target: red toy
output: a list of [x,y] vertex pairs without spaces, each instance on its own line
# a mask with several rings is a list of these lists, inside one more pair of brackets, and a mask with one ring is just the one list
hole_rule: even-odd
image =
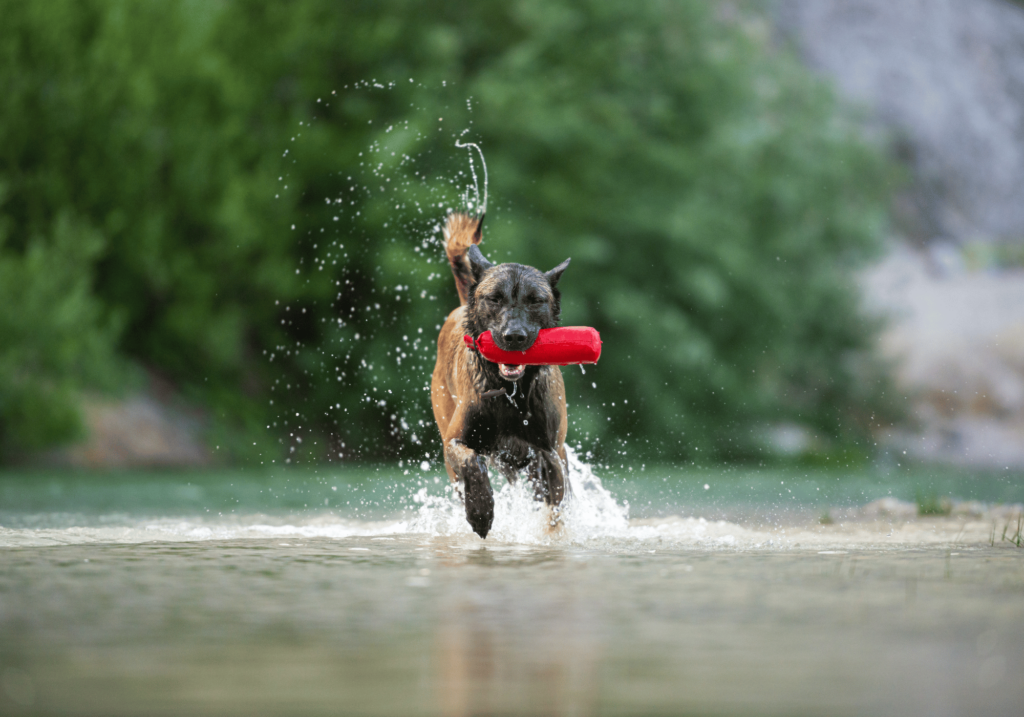
[[468,347],[477,349],[486,360],[496,363],[514,365],[551,365],[596,364],[600,356],[602,343],[598,331],[589,327],[558,327],[549,329],[541,329],[534,344],[527,351],[505,351],[497,347],[489,331],[485,332],[474,342],[471,336],[464,336],[464,341]]

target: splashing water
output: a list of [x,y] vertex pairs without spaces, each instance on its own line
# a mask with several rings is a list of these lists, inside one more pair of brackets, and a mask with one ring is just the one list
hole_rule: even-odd
[[483,170],[484,176],[484,191],[482,201],[480,194],[479,182],[475,168],[472,151],[470,151],[469,158],[470,169],[474,184],[474,190],[476,201],[476,205],[480,214],[485,214],[487,210],[488,198],[488,178],[486,162],[481,148],[475,143],[470,142],[466,143],[456,140],[455,145],[458,148],[462,148],[475,149],[479,155]]
[[[529,481],[520,480],[513,484],[506,483],[495,494],[495,519],[487,540],[525,544],[579,543],[602,538],[629,538],[628,504],[619,504],[588,465],[580,461],[571,448],[567,446],[569,464],[568,477],[570,496],[562,508],[553,527],[553,509],[534,499]],[[419,505],[414,516],[404,526],[408,532],[446,536],[473,533],[466,521],[462,502],[449,485],[443,496],[429,495],[426,488],[421,488],[413,498]]]

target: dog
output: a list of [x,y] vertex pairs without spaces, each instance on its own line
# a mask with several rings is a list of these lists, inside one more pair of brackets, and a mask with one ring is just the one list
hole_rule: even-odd
[[474,532],[485,539],[493,523],[494,503],[487,465],[500,471],[511,484],[525,468],[536,498],[554,509],[554,523],[567,490],[565,441],[567,430],[567,413],[563,378],[559,366],[512,365],[491,363],[464,342],[464,335],[475,339],[489,329],[497,347],[510,351],[525,351],[533,345],[540,329],[557,327],[560,319],[559,280],[570,262],[569,258],[548,272],[516,263],[491,264],[479,250],[483,217],[452,212],[447,218],[444,234],[446,252],[460,300],[460,306],[448,315],[438,337],[438,353],[431,384],[432,409],[442,438],[445,467],[450,478],[462,495],[467,519]]

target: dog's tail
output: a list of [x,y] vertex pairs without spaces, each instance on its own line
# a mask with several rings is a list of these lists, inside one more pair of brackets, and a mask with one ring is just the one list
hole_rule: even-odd
[[446,254],[453,273],[461,304],[465,305],[468,301],[469,292],[474,280],[472,271],[467,252],[472,245],[481,243],[483,215],[475,217],[462,213],[453,213],[448,216],[444,232]]

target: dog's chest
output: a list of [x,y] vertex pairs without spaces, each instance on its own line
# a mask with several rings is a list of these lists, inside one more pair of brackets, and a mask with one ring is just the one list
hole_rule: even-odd
[[479,406],[468,416],[466,440],[469,445],[476,450],[485,451],[492,449],[505,439],[512,437],[521,439],[537,447],[550,450],[557,430],[557,421],[553,420],[555,412],[547,401],[539,400],[537,396],[527,396],[520,392],[517,387],[515,395],[501,395],[482,399]]

